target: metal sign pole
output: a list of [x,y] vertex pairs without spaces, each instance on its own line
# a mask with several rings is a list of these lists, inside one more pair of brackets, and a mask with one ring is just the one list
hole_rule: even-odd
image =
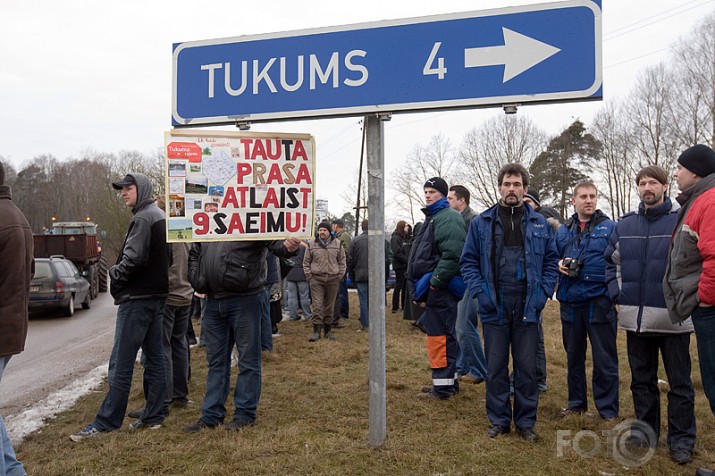
[[384,445],[386,436],[386,413],[385,304],[386,298],[385,281],[384,184],[384,120],[389,120],[391,116],[387,114],[365,116],[368,183],[368,207],[369,227],[368,234],[369,282],[368,292],[369,306],[369,446],[376,447]]

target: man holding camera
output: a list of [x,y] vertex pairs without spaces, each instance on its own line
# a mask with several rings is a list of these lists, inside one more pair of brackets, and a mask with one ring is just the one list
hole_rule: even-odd
[[587,409],[586,360],[587,338],[591,343],[594,370],[592,379],[594,402],[600,416],[605,420],[617,418],[619,410],[618,379],[618,366],[616,342],[617,325],[616,310],[609,297],[605,277],[606,262],[603,255],[616,224],[597,208],[597,190],[593,182],[587,181],[575,185],[572,200],[576,213],[556,231],[556,242],[559,254],[563,258],[558,262],[560,275],[556,297],[560,302],[563,344],[567,354],[568,376],[568,405],[562,412],[562,416],[585,413]]

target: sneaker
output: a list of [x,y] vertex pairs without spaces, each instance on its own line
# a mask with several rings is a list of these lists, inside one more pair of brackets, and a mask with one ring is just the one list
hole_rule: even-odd
[[219,423],[211,425],[200,419],[197,422],[189,425],[184,426],[183,430],[187,432],[197,432],[205,428],[213,428],[218,427]]
[[88,424],[85,428],[78,432],[69,436],[72,442],[78,442],[84,439],[99,436],[102,432],[96,428],[92,424]]
[[282,336],[282,334],[277,332],[275,333],[274,334],[273,332],[272,337],[278,337]]
[[190,338],[189,337],[188,342],[189,346],[194,346],[198,343],[196,338],[194,337]]
[[344,328],[345,326],[346,325],[342,322],[339,322],[343,319],[339,319],[331,325],[331,327],[336,328]]
[[127,415],[130,418],[139,419],[144,411],[144,407],[128,412]]
[[249,420],[238,419],[234,419],[224,427],[228,431],[235,431],[244,428],[252,426],[255,424],[255,421]]
[[137,420],[127,426],[131,430],[143,429],[156,430],[161,428],[162,424],[159,423],[155,424],[146,424],[141,421],[141,420]]

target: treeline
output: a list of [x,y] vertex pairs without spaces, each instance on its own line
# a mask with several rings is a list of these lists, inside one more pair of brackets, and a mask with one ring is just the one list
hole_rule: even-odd
[[80,158],[60,161],[51,155],[44,155],[35,158],[18,171],[4,161],[6,172],[6,184],[12,187],[13,200],[26,216],[32,227],[34,233],[43,233],[46,228],[51,228],[53,217],[58,221],[84,221],[88,219],[97,224],[102,235],[101,242],[110,259],[115,256],[121,247],[131,213],[110,184],[131,171],[144,173],[152,180],[155,194],[164,194],[164,158],[160,149],[155,154],[149,155],[134,151],[121,152],[117,154],[87,152]]
[[617,217],[632,209],[638,199],[634,179],[637,170],[646,165],[661,165],[672,177],[679,152],[697,143],[715,146],[715,14],[710,13],[690,32],[675,42],[665,60],[642,71],[628,94],[622,98],[608,100],[598,112],[588,127],[578,119],[553,138],[549,136],[520,111],[515,115],[499,115],[468,132],[456,148],[441,134],[435,135],[427,145],[417,145],[398,170],[392,184],[395,207],[415,219],[414,211],[423,205],[422,185],[430,176],[441,175],[451,184],[461,183],[469,188],[473,195],[473,209],[480,210],[492,205],[498,200],[496,180],[498,170],[507,162],[517,162],[527,167],[532,175],[532,186],[540,190],[543,205],[549,205],[568,213],[573,186],[582,179],[589,178],[598,184],[601,194],[600,207]]

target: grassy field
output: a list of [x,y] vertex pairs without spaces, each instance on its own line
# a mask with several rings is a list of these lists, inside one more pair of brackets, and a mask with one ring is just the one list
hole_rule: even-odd
[[[524,442],[514,433],[492,440],[486,436],[485,385],[464,384],[458,397],[443,402],[415,398],[421,386],[431,384],[423,335],[397,314],[386,313],[387,441],[382,449],[368,446],[368,333],[358,332],[356,295],[351,294],[351,316],[347,327],[335,331],[336,341],[307,342],[312,327],[306,322],[284,322],[279,325],[282,336],[274,339],[275,350],[264,358],[263,392],[256,426],[234,433],[220,428],[187,435],[180,428],[199,419],[206,372],[204,350],[192,349],[191,405],[187,409],[173,410],[161,430],[131,432],[125,429],[75,444],[68,437],[93,419],[105,392],[104,388],[81,399],[74,409],[58,416],[16,448],[30,475],[126,475],[149,474],[188,475],[539,475],[543,474],[586,475],[693,475],[697,466],[715,467],[715,435],[705,429],[713,427],[713,418],[701,388],[694,337],[691,346],[699,434],[695,462],[682,468],[671,461],[665,443],[666,400],[663,392],[661,443],[654,457],[640,467],[628,470],[610,456],[603,431],[611,430],[618,422],[603,422],[597,414],[560,418],[559,412],[566,402],[565,354],[561,345],[557,303],[549,302],[544,316],[549,390],[541,396],[536,430],[542,440],[535,445]],[[630,377],[625,351],[625,336],[619,330],[621,420],[633,417]],[[129,409],[142,407],[140,370],[137,366]],[[558,430],[573,432],[564,441],[580,438],[577,452],[562,443],[561,455],[557,452]],[[229,418],[234,409],[229,395]]]

